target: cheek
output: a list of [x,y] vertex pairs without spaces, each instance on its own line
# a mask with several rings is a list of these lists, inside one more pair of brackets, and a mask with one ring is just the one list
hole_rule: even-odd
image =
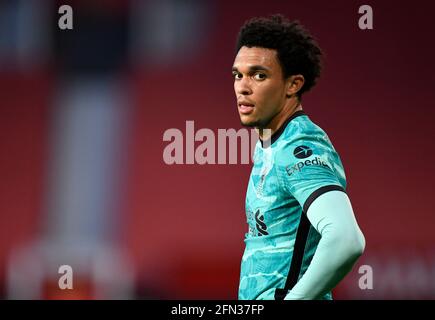
[[282,95],[283,90],[282,86],[277,85],[273,83],[271,83],[271,84],[258,89],[258,97],[261,101],[263,105],[267,105],[268,106],[273,107],[280,103],[282,99],[283,93]]

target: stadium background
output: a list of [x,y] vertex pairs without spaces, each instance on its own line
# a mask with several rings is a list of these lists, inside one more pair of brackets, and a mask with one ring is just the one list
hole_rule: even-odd
[[[0,296],[5,299],[86,298],[129,298],[235,299],[245,230],[244,196],[251,165],[165,165],[162,156],[166,144],[162,138],[166,129],[177,128],[184,132],[186,120],[195,120],[195,129],[239,128],[231,74],[236,34],[243,21],[253,16],[280,13],[300,21],[315,35],[326,54],[324,73],[316,88],[304,97],[303,106],[313,120],[326,130],[343,160],[348,180],[348,192],[367,242],[366,251],[356,267],[334,291],[337,299],[410,299],[435,297],[435,213],[430,201],[434,194],[434,85],[433,3],[423,0],[401,5],[396,1],[178,1],[174,0],[144,1],[54,1],[19,0],[0,2]],[[74,269],[74,291],[61,291],[57,286],[59,266],[67,264]],[[372,5],[374,13],[374,30],[359,30],[358,25],[358,7],[364,4]],[[58,7],[69,3],[74,11],[74,29],[61,31],[58,27]],[[374,279],[372,291],[358,288],[358,267],[365,264],[372,266]]]

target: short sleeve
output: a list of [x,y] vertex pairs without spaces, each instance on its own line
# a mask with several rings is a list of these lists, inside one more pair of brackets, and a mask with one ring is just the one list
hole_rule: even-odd
[[309,206],[317,197],[326,192],[334,190],[345,191],[345,180],[344,171],[339,157],[327,138],[305,137],[285,143],[281,149],[276,160],[278,175],[285,191],[291,194],[299,203],[306,213]]

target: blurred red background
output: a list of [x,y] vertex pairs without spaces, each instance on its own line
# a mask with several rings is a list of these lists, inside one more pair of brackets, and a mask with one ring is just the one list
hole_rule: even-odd
[[[243,248],[243,236],[247,229],[244,208],[244,199],[251,165],[167,165],[163,160],[163,133],[170,128],[177,128],[184,132],[186,120],[194,120],[196,129],[240,128],[232,84],[231,69],[237,32],[242,23],[250,17],[278,13],[300,20],[315,36],[325,53],[325,68],[317,86],[303,97],[303,105],[310,118],[327,132],[342,159],[346,171],[349,195],[367,243],[366,251],[352,272],[335,290],[335,299],[435,298],[434,211],[430,203],[435,175],[432,165],[435,161],[433,122],[435,116],[433,87],[435,46],[431,40],[434,29],[432,22],[433,4],[419,0],[410,5],[400,5],[394,1],[371,2],[374,14],[374,30],[359,30],[358,23],[360,1],[324,1],[248,1],[186,1],[186,6],[174,1],[163,1],[164,10],[151,0],[138,5],[136,1],[127,2],[114,10],[104,6],[93,7],[81,1],[70,2],[75,14],[74,32],[90,35],[80,24],[89,15],[102,16],[115,27],[107,29],[89,24],[91,30],[118,30],[116,26],[128,26],[127,36],[100,33],[103,42],[116,42],[123,50],[106,69],[112,68],[111,78],[123,92],[126,118],[122,136],[122,160],[115,166],[117,203],[110,218],[114,226],[109,226],[112,241],[121,247],[130,264],[134,280],[130,298],[236,299],[237,294],[239,266]],[[50,186],[53,140],[64,128],[53,125],[57,108],[62,108],[62,103],[55,103],[61,85],[80,71],[80,79],[101,75],[101,70],[87,71],[90,63],[74,63],[87,60],[85,45],[76,60],[72,52],[82,45],[70,30],[47,32],[47,53],[31,56],[28,64],[7,55],[8,41],[3,38],[0,54],[0,277],[3,297],[11,297],[9,261],[14,251],[45,236],[51,215],[47,214],[49,198],[54,196]],[[174,24],[161,34],[151,28],[139,30],[131,12],[140,12],[158,28],[178,14]],[[374,290],[360,290],[358,268],[365,264],[373,266]],[[142,36],[155,32],[167,37],[168,45],[131,45]],[[47,30],[57,28],[59,2],[47,2],[43,5],[50,16]],[[155,9],[154,15],[165,14],[160,22],[152,22],[150,9]],[[90,50],[89,56],[95,55],[98,62],[105,56]],[[158,48],[169,51],[168,57],[162,57]],[[188,26],[176,25],[185,21]]]

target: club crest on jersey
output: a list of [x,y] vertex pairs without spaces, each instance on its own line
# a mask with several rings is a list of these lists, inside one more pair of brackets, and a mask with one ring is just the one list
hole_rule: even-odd
[[265,216],[261,215],[260,210],[257,210],[255,214],[255,218],[257,231],[258,232],[257,235],[259,236],[268,235],[266,223],[265,225],[264,221],[264,217]]

